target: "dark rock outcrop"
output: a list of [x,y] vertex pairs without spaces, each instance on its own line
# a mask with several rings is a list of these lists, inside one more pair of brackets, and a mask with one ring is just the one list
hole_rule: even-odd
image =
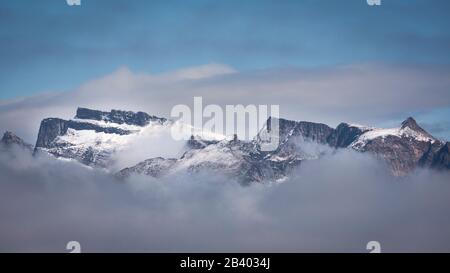
[[409,128],[410,129],[418,133],[428,137],[432,139],[434,139],[434,137],[419,126],[414,118],[410,117],[409,117],[404,121],[403,121],[401,125],[401,129]]
[[434,164],[439,166],[439,163],[434,163],[436,155],[443,145],[443,143],[436,139],[417,124],[417,122],[412,118],[410,117],[403,121],[397,135],[384,135],[369,140],[362,146],[357,148],[361,152],[369,152],[385,160],[390,166],[395,175],[402,176],[407,174],[418,167],[429,167]]
[[126,168],[117,173],[116,177],[120,179],[126,178],[133,174],[138,174],[151,176],[157,178],[162,176],[168,172],[177,162],[177,159],[170,159],[172,158],[167,159],[159,157],[156,158],[148,159],[132,167]]
[[[302,121],[298,122],[289,120],[279,119],[280,143],[286,142],[290,138],[302,137],[302,139],[322,144],[326,144],[332,147],[341,148],[347,147],[361,135],[370,129],[364,129],[344,123],[339,124],[336,129],[332,128],[325,124]],[[267,122],[270,123],[270,118]]]
[[[285,141],[292,136],[300,136],[304,138],[318,143],[325,144],[327,143],[330,136],[334,133],[334,129],[325,124],[302,121],[299,122],[282,119],[279,119],[279,132],[281,142]],[[270,118],[266,123],[270,124]]]
[[392,170],[395,175],[402,176],[412,171],[419,166],[421,158],[429,149],[429,143],[401,138],[394,136],[387,136],[383,138],[376,138],[370,141],[361,149],[358,151],[365,152],[369,152],[386,161],[392,169]]
[[[61,157],[75,159],[84,164],[89,165],[105,167],[109,164],[108,159],[115,149],[114,147],[106,149],[102,148],[102,138],[100,137],[98,142],[87,145],[75,145],[66,138],[64,141],[61,137],[69,135],[69,130],[72,130],[71,135],[75,132],[88,131],[93,131],[96,133],[113,134],[121,136],[132,134],[140,130],[137,128],[145,126],[153,122],[159,124],[163,124],[168,120],[160,118],[141,112],[136,113],[128,111],[113,110],[110,112],[105,112],[83,108],[78,108],[75,119],[71,120],[65,120],[57,118],[50,118],[44,119],[41,123],[35,148],[35,153],[42,151]],[[103,121],[104,123],[98,122]]]
[[64,120],[56,118],[47,118],[49,119],[44,119],[41,123],[36,144],[36,148],[49,148],[55,145],[54,141],[56,137],[65,135],[69,129],[80,130],[92,130],[96,132],[101,132],[109,134],[113,134],[126,135],[131,133],[131,131],[113,127],[104,127],[96,125],[91,123],[85,122],[81,122],[70,120]]
[[55,138],[62,135],[66,134],[68,127],[68,121],[57,118],[47,118],[41,122],[37,140],[35,147],[50,147]]
[[[303,160],[313,159],[322,156],[320,150],[315,154],[310,154],[310,151],[303,151],[304,145],[318,144],[332,149],[351,148],[361,152],[368,152],[387,162],[394,175],[403,176],[418,167],[432,167],[438,169],[449,169],[449,143],[444,144],[433,137],[418,125],[414,119],[408,118],[402,124],[400,128],[386,130],[350,125],[346,123],[339,124],[335,129],[321,123],[301,122],[279,119],[279,147],[273,151],[264,151],[260,150],[261,137],[257,136],[254,141],[248,142],[235,139],[229,141],[215,142],[209,142],[193,137],[187,142],[188,151],[179,159],[175,161],[171,159],[168,167],[162,173],[160,166],[164,159],[159,158],[150,160],[151,164],[143,163],[124,170],[126,172],[146,173],[156,177],[169,173],[172,168],[178,166],[187,166],[187,171],[193,173],[204,171],[214,172],[233,177],[245,185],[252,182],[274,181],[288,177],[294,168],[300,165]],[[270,131],[271,118],[269,118],[267,125]],[[217,154],[211,158],[212,152]],[[366,133],[373,134],[365,137]],[[153,164],[154,160],[160,164]]]
[[187,140],[187,144],[186,144],[189,149],[202,149],[209,145],[218,143],[218,141],[210,140],[204,140],[198,137],[196,137],[192,135],[188,141]]
[[[304,161],[318,158],[334,149],[350,148],[360,152],[370,153],[386,161],[395,175],[404,175],[419,167],[449,170],[449,144],[439,141],[419,126],[413,118],[407,118],[399,128],[387,129],[378,129],[341,123],[335,128],[319,123],[278,119],[278,133],[275,137],[279,142],[275,150],[269,151],[261,148],[264,139],[260,133],[253,141],[242,141],[235,137],[228,141],[205,140],[193,135],[186,143],[187,151],[178,159],[151,158],[132,167],[124,169],[117,174],[120,178],[136,173],[159,177],[176,170],[184,169],[192,173],[204,171],[215,172],[236,178],[244,184],[252,182],[275,181],[288,177],[292,170]],[[134,133],[135,128],[141,127],[153,122],[166,125],[167,120],[149,115],[145,113],[114,110],[106,112],[82,108],[78,108],[75,120],[64,120],[56,118],[44,119],[41,124],[36,145],[36,151],[42,149],[58,157],[73,158],[87,165],[106,167],[109,163],[108,159],[115,150],[115,145],[102,146],[101,140],[104,135],[80,134],[76,133],[87,130],[101,133],[122,136]],[[77,140],[78,137],[92,139],[87,146],[84,142],[72,141],[81,144],[71,144],[72,140]],[[272,118],[268,118],[266,126],[270,132]],[[99,137],[99,144],[95,139]],[[104,139],[112,139],[108,136]]]
[[438,169],[445,169],[449,170],[450,168],[450,142],[446,142],[446,144],[438,151],[436,153],[434,157],[432,162],[431,167]]
[[[96,132],[101,132],[109,134],[113,134],[126,135],[132,133],[132,131],[114,127],[102,126],[87,122],[76,120],[65,120],[57,118],[47,118],[42,121],[40,127],[36,147],[39,148],[43,147],[46,148],[51,147],[55,138],[66,134],[68,129],[81,130],[93,130]],[[144,126],[148,125],[151,120],[162,124],[167,121],[165,118],[160,118],[153,116],[151,116],[143,112],[137,112],[114,110],[110,112],[105,112],[83,108],[78,108],[75,119],[103,121],[118,124],[125,124],[129,125]]]
[[418,162],[420,167],[429,167],[432,165],[435,158],[437,154],[442,147],[443,146],[442,142],[438,141],[434,141],[436,142],[429,142],[427,143],[427,147],[424,153]]
[[352,126],[346,123],[340,123],[328,139],[328,143],[331,147],[342,148],[348,147],[351,143],[352,143],[360,136],[369,129],[362,129],[358,127]]
[[144,126],[148,125],[150,121],[154,121],[158,122],[162,124],[167,121],[165,118],[160,118],[155,116],[151,116],[146,113],[142,112],[136,112],[116,110],[112,110],[109,112],[105,112],[96,110],[92,110],[87,108],[78,108],[75,118],[80,119],[90,119],[100,121],[110,122],[118,124],[124,124],[140,126]]
[[13,133],[8,131],[6,131],[0,141],[0,146],[2,146],[2,148],[6,148],[17,147],[22,148],[29,151],[32,151],[33,147],[29,144],[24,141]]

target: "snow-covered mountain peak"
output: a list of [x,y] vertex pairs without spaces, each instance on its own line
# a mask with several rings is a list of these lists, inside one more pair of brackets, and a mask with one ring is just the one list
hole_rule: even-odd
[[414,118],[410,117],[401,123],[401,128],[405,133],[409,133],[409,135],[412,135],[413,134],[409,131],[412,131],[417,135],[424,138],[428,138],[430,141],[434,141],[435,139],[434,137],[417,124],[416,120]]
[[24,141],[19,137],[13,133],[9,131],[6,131],[0,141],[0,145],[4,147],[10,147],[15,146],[26,149],[31,151],[33,147],[29,144]]
[[[275,138],[279,141],[274,150],[267,151],[261,148],[261,133],[269,127],[272,118],[267,119],[266,127],[252,140],[241,140],[234,136],[228,136],[204,131],[200,128],[194,128],[190,125],[149,115],[145,113],[116,110],[106,112],[79,107],[74,119],[66,120],[55,118],[44,119],[41,124],[35,151],[44,151],[59,157],[78,160],[86,165],[104,167],[112,171],[120,170],[118,177],[126,177],[134,173],[158,177],[172,173],[185,172],[192,173],[204,171],[214,172],[236,178],[243,183],[284,180],[293,169],[300,165],[302,161],[317,159],[336,149],[350,148],[362,152],[369,152],[387,160],[395,174],[404,175],[418,166],[449,169],[449,145],[437,140],[420,127],[414,119],[408,118],[397,128],[383,129],[341,122],[335,129],[325,124],[305,121],[294,121],[279,118]],[[182,135],[181,142],[173,137],[174,130]]]
[[102,121],[108,123],[122,124],[133,125],[142,127],[148,125],[151,121],[156,122],[163,124],[167,121],[167,119],[149,115],[143,112],[137,112],[117,110],[111,110],[110,112],[106,112],[84,108],[78,107],[76,114],[75,119],[84,120],[91,120]]
[[41,124],[36,145],[36,151],[44,151],[59,157],[75,159],[87,165],[92,165],[106,167],[111,164],[111,157],[114,153],[127,147],[136,138],[140,135],[153,130],[158,130],[170,124],[167,119],[148,115],[147,113],[116,110],[106,112],[84,108],[78,108],[74,119],[66,120],[55,118],[44,119]]
[[418,125],[414,119],[410,117],[403,122],[402,121],[401,127],[384,129],[386,128],[370,128],[351,144],[351,146],[357,149],[361,149],[369,142],[375,139],[379,138],[383,140],[389,137],[402,138],[406,138],[414,141],[423,142],[429,142],[433,143],[437,140],[427,132]]

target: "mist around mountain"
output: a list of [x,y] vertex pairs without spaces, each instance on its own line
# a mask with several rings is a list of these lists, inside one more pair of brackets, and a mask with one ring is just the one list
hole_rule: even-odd
[[325,157],[307,161],[288,179],[282,183],[268,184],[254,183],[244,188],[235,180],[217,174],[199,173],[154,178],[150,176],[131,176],[125,183],[118,181],[102,168],[92,168],[75,160],[57,159],[52,155],[42,153],[35,155],[23,149],[17,149],[14,160],[6,153],[0,153],[0,213],[2,220],[0,227],[0,251],[28,252],[64,252],[67,241],[75,240],[81,242],[84,252],[185,252],[226,252],[230,251],[271,252],[366,252],[367,241],[378,240],[384,252],[408,252],[449,251],[450,236],[448,232],[450,225],[448,214],[450,187],[449,173],[430,169],[419,169],[401,178],[391,175],[388,166],[368,154],[348,149],[342,149]]
[[[28,252],[65,252],[64,245],[71,240],[80,241],[85,252],[234,252],[366,252],[366,242],[375,240],[381,243],[384,252],[448,252],[450,243],[448,212],[450,188],[448,166],[448,144],[431,136],[410,117],[397,128],[383,129],[344,123],[332,128],[324,124],[280,119],[280,147],[275,151],[264,153],[258,150],[258,137],[249,142],[237,139],[205,140],[194,136],[177,144],[168,141],[170,128],[175,122],[143,113],[116,110],[108,112],[79,108],[73,120],[51,118],[42,120],[35,148],[10,132],[6,132],[0,142],[0,213],[2,220],[0,231],[0,251]],[[128,157],[119,163],[118,158]]]
[[[155,146],[155,136],[163,135],[170,140],[169,131],[175,127],[179,129],[190,125],[140,112],[113,110],[108,112],[78,107],[74,119],[47,118],[41,121],[34,153],[47,153],[59,158],[76,160],[88,166],[103,168],[111,172],[117,172],[116,177],[124,179],[132,175],[148,175],[154,177],[161,177],[179,172],[192,173],[205,171],[227,176],[237,180],[242,184],[257,182],[266,183],[282,181],[289,177],[291,172],[300,166],[303,162],[320,158],[341,149],[351,149],[363,153],[368,153],[387,164],[394,176],[404,176],[418,168],[430,168],[442,170],[450,169],[448,144],[434,137],[419,126],[412,117],[407,118],[399,127],[387,129],[344,123],[340,123],[336,128],[320,123],[279,119],[278,147],[273,151],[266,151],[261,148],[264,129],[252,139],[244,140],[202,131],[198,128],[192,132],[188,141],[178,141],[177,146],[170,143]],[[159,153],[141,152],[142,158],[134,163],[120,166],[121,156],[137,150],[145,151],[147,147],[160,147]],[[179,147],[177,152],[168,157],[161,151],[175,147]],[[265,128],[269,128],[270,117]]]
[[[68,241],[79,241],[83,252],[366,252],[368,241],[379,241],[382,252],[450,252],[450,142],[450,15],[450,1],[390,1],[386,0],[320,1],[177,1],[176,5],[167,1],[78,1],[81,5],[70,6],[62,0],[1,1],[0,8],[0,78],[0,252],[65,252]],[[186,125],[169,118],[178,106],[187,106],[198,120],[200,104],[217,109],[236,105],[278,108],[280,129],[279,146],[273,152],[262,149],[264,131],[249,138],[200,133],[198,127],[181,141],[172,138],[171,129],[186,129]]]

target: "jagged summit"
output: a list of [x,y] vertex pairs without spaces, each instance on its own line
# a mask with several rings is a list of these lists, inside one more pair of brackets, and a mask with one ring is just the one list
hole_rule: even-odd
[[[132,173],[145,174],[158,177],[168,173],[182,169],[192,172],[204,169],[219,171],[224,174],[238,176],[240,180],[244,182],[280,181],[289,176],[292,169],[300,165],[302,161],[316,159],[324,155],[323,149],[353,149],[359,152],[365,152],[376,155],[377,158],[384,159],[389,165],[394,175],[403,176],[418,167],[429,167],[439,169],[450,169],[449,162],[449,145],[438,141],[420,127],[413,118],[408,118],[399,128],[384,129],[345,123],[340,123],[335,129],[325,124],[305,121],[295,121],[277,118],[279,126],[279,144],[277,149],[273,151],[262,151],[259,146],[261,139],[259,133],[252,142],[232,140],[208,143],[197,137],[192,136],[187,145],[191,150],[185,153],[181,158],[164,160],[159,158],[143,162],[120,173],[122,177],[125,172],[128,176]],[[314,149],[310,149],[311,142],[320,145]],[[269,128],[272,117],[268,118],[266,126]]]
[[31,150],[32,150],[32,145],[29,144],[24,141],[19,137],[13,133],[9,131],[6,131],[0,141],[1,144],[6,146],[9,147],[14,145]]
[[108,166],[111,155],[125,146],[126,146],[132,136],[151,126],[164,126],[168,123],[167,119],[149,115],[143,112],[137,112],[117,110],[112,110],[108,112],[79,107],[76,112],[75,119],[67,120],[56,118],[47,118],[41,121],[35,152],[44,151],[59,157],[75,159],[87,165],[92,165],[104,167]]
[[7,144],[18,143],[22,140],[13,133],[9,131],[6,131],[3,136],[1,140],[1,142]]
[[410,117],[409,117],[404,121],[403,121],[401,125],[401,129],[405,129],[408,128],[419,133],[427,136],[431,138],[434,138],[428,132],[418,125],[418,124],[414,118]]
[[437,169],[450,169],[450,142],[446,142],[446,143],[435,155],[433,159],[432,166],[433,167]]
[[[367,152],[387,162],[395,175],[404,175],[419,167],[427,167],[445,170],[450,169],[450,149],[449,144],[436,139],[419,126],[411,116],[402,123],[401,127],[386,129],[343,123],[334,128],[322,123],[289,120],[277,117],[279,128],[274,131],[278,145],[269,151],[261,148],[265,139],[263,130],[251,141],[239,140],[236,135],[231,139],[211,140],[194,134],[186,142],[186,149],[180,158],[150,158],[136,165],[123,169],[118,176],[123,177],[136,173],[158,177],[183,170],[192,173],[203,171],[216,172],[237,178],[244,183],[270,181],[281,181],[288,177],[291,171],[304,161],[317,159],[334,149],[352,149],[363,153]],[[146,113],[117,110],[108,112],[79,107],[74,119],[66,120],[55,118],[44,119],[41,124],[35,151],[44,151],[59,157],[73,159],[90,166],[109,168],[114,161],[114,155],[131,145],[143,145],[134,141],[137,135],[166,132],[169,127],[178,125],[166,119],[153,116]],[[10,132],[6,132],[1,143],[24,143],[21,139]],[[269,117],[266,126],[271,130],[270,126],[273,117]]]
[[416,121],[413,117],[409,117],[401,123],[401,128],[403,128],[408,127],[412,129],[419,128],[420,128]]

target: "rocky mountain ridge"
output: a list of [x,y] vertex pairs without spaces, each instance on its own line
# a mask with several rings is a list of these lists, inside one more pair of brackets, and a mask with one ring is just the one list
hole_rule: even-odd
[[[403,176],[420,167],[446,170],[450,170],[450,145],[435,138],[418,125],[416,121],[411,117],[402,122],[399,128],[384,129],[341,123],[335,128],[319,123],[278,119],[279,129],[279,146],[273,151],[264,151],[261,147],[260,133],[252,141],[244,141],[236,139],[208,140],[193,136],[186,142],[186,150],[180,158],[150,158],[118,172],[117,177],[124,178],[138,174],[160,177],[173,173],[184,171],[189,173],[206,172],[221,174],[235,178],[243,183],[271,181],[281,181],[287,178],[293,169],[301,165],[301,161],[317,159],[331,150],[342,149],[351,149],[364,153],[369,153],[387,162],[394,175]],[[114,110],[106,112],[84,108],[78,108],[74,119],[66,120],[55,118],[44,119],[41,123],[34,153],[45,152],[58,157],[73,159],[90,166],[108,168],[111,163],[110,157],[128,142],[129,138],[145,129],[152,130],[153,126],[173,126],[172,121],[140,112]],[[8,131],[1,141],[2,146],[19,145],[30,150],[34,148]],[[266,122],[269,127],[271,118]]]

